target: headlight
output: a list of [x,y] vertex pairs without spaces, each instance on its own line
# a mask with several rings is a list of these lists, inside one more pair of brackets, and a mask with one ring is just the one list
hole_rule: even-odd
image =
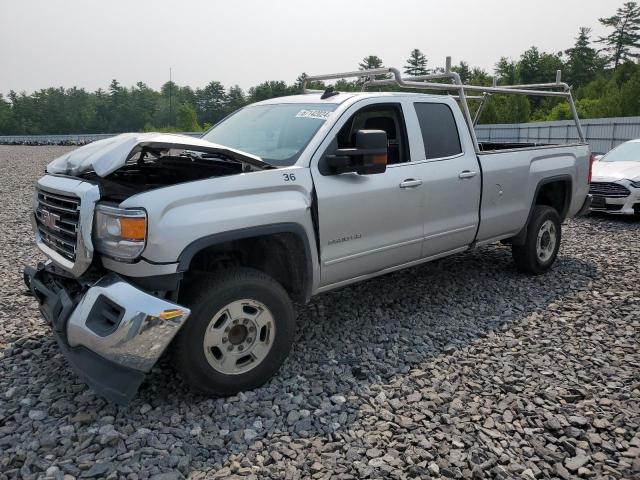
[[640,188],[640,180],[636,180],[636,181],[629,180],[631,186],[635,188]]
[[103,205],[97,205],[95,211],[93,237],[95,249],[104,254],[117,260],[132,260],[138,257],[143,252],[146,241],[147,222],[146,211],[139,209],[124,209]]

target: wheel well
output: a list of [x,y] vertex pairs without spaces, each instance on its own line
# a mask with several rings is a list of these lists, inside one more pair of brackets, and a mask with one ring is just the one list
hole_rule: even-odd
[[536,205],[545,205],[554,208],[559,214],[561,221],[565,219],[570,206],[571,196],[571,180],[564,178],[549,181],[539,186],[534,199],[527,222],[520,232],[513,237],[507,240],[507,242],[516,245],[523,245],[525,241],[528,227],[529,219]]
[[563,221],[565,219],[570,203],[570,181],[566,180],[559,180],[546,183],[539,188],[535,201],[535,205],[544,205],[553,207],[558,213]]
[[208,246],[197,252],[190,261],[186,275],[187,279],[203,273],[209,273],[233,266],[242,266],[257,269],[267,274],[280,283],[294,300],[302,302],[306,301],[311,280],[308,266],[306,246],[297,234],[287,232],[244,238],[227,241]]

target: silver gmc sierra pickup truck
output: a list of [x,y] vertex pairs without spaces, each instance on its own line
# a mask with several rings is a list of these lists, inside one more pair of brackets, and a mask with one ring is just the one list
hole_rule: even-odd
[[[555,261],[561,241],[561,222],[589,208],[590,153],[576,115],[577,142],[567,145],[477,142],[467,101],[495,94],[554,95],[573,103],[569,87],[559,82],[535,86],[477,87],[462,85],[454,72],[404,79],[394,68],[312,77],[308,81],[364,75],[368,85],[395,83],[405,88],[452,91],[455,95],[380,92],[340,93],[331,89],[259,102],[235,112],[199,138],[167,134],[123,134],[78,148],[51,162],[34,192],[32,220],[37,246],[49,259],[24,271],[25,281],[70,365],[96,392],[113,401],[124,404],[134,396],[145,375],[165,352],[173,356],[173,364],[190,385],[210,395],[228,395],[263,384],[278,370],[291,349],[295,326],[294,302],[306,302],[316,294],[497,241],[511,243],[516,269],[533,275],[547,272]],[[465,97],[467,91],[484,93],[482,97]]]

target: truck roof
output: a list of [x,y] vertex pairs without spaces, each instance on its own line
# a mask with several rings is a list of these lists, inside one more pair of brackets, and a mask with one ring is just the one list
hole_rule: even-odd
[[277,97],[255,103],[254,105],[281,104],[282,103],[317,103],[340,104],[355,96],[361,98],[380,97],[421,96],[438,97],[442,99],[443,95],[431,95],[422,93],[404,92],[372,92],[367,91],[363,92],[356,92],[338,93],[322,100],[322,93],[310,93],[297,95]]

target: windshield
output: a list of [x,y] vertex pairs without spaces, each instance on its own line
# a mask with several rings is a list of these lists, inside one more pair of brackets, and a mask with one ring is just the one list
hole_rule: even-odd
[[303,150],[330,114],[338,106],[335,104],[277,104],[249,106],[236,112],[215,126],[203,136],[205,140],[249,153],[261,157],[265,162],[277,166],[288,166],[294,164]]
[[640,162],[640,142],[627,142],[618,146],[602,157],[600,161],[605,162]]

